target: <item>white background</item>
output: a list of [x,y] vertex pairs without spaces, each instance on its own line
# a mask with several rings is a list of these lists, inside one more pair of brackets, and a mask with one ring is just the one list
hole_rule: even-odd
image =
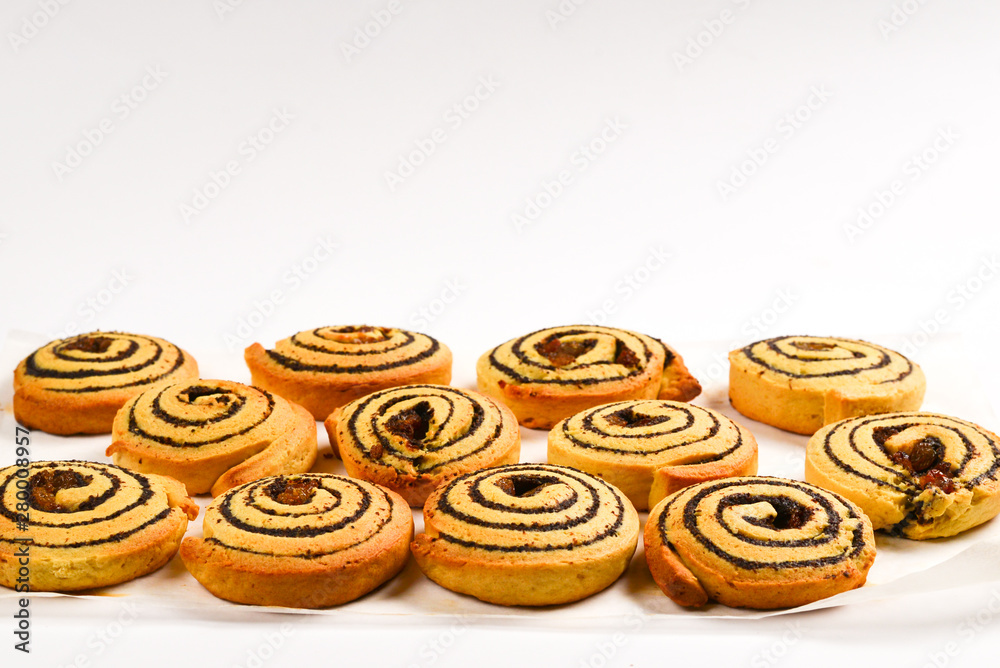
[[[410,327],[432,334],[454,348],[457,377],[468,377],[480,351],[534,328],[599,320],[655,335],[682,349],[685,342],[719,341],[719,351],[773,334],[810,333],[872,339],[895,334],[918,362],[922,346],[946,333],[961,333],[982,378],[967,379],[999,405],[996,179],[1000,140],[1000,5],[984,0],[747,0],[443,2],[102,1],[8,0],[0,11],[0,284],[4,285],[0,333],[27,331],[46,339],[103,327],[163,336],[205,359],[217,352],[238,359],[244,345],[327,324],[364,323]],[[124,611],[120,602],[64,601],[37,609],[31,665],[69,665],[79,653],[100,665],[165,665],[183,657],[208,665],[243,665],[285,622],[295,625],[267,666],[336,661],[352,665],[637,665],[718,658],[736,666],[853,661],[960,665],[995,653],[997,584],[757,622],[690,620],[634,631],[619,624],[587,630],[474,621],[452,633],[453,620],[413,619],[372,622],[261,615],[240,608],[228,619],[150,608],[98,653],[93,639]],[[0,655],[25,663],[11,647],[9,618]],[[987,619],[983,631],[968,634],[967,617]],[[715,380],[725,369],[709,365],[699,370]]]

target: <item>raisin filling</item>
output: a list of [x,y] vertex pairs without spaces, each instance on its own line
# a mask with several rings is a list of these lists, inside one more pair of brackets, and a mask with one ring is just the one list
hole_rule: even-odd
[[404,439],[411,448],[419,448],[427,435],[434,413],[429,403],[422,400],[411,408],[401,411],[390,418],[386,423],[386,430]]
[[638,368],[641,364],[640,360],[634,352],[620,341],[617,341],[616,348],[615,363],[630,368]]
[[952,468],[950,464],[943,460],[944,452],[944,445],[936,436],[927,436],[916,443],[907,451],[900,450],[891,455],[892,461],[901,466],[914,476],[915,482],[921,490],[932,486],[940,489],[947,494],[955,491]]
[[662,419],[634,412],[633,407],[629,407],[615,412],[606,417],[607,422],[615,426],[634,428],[644,427],[658,423]]
[[80,337],[64,346],[64,350],[74,350],[89,353],[102,354],[106,352],[113,342],[113,339],[106,337]]
[[536,345],[536,350],[542,355],[547,358],[554,367],[564,367],[574,363],[578,357],[593,349],[596,344],[596,340],[572,341],[563,341],[554,337]]
[[55,498],[60,490],[83,487],[91,483],[93,477],[82,475],[75,471],[63,469],[45,469],[31,476],[29,483],[31,498],[31,506],[36,509],[47,512],[67,512],[75,509],[60,506]]
[[900,425],[890,426],[880,426],[873,429],[872,434],[872,438],[879,447],[884,448],[887,440],[900,432],[913,425],[905,424]]
[[266,489],[267,495],[275,501],[285,505],[302,505],[311,501],[319,484],[317,480],[309,478],[295,478],[291,479],[279,479],[269,485]]
[[767,519],[747,518],[748,522],[756,525],[779,530],[797,529],[803,526],[812,516],[812,510],[788,498],[782,497],[767,498],[767,501],[775,511],[775,516]]

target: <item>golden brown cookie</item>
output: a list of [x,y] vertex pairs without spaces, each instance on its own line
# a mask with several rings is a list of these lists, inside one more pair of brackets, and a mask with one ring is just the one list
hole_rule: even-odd
[[424,533],[418,535],[410,546],[420,568],[432,580],[445,588],[495,604],[536,606],[566,603],[585,598],[610,586],[626,569],[639,539],[639,516],[621,491],[602,480],[571,468],[541,464],[521,464],[493,468],[464,475],[435,490],[424,505]]
[[211,493],[217,495],[234,486],[266,476],[309,471],[317,456],[316,423],[304,408],[264,390],[230,381],[200,379],[156,387],[133,398],[119,411],[114,424],[113,441],[106,453],[117,464],[133,470],[168,475],[184,483],[191,494]]
[[282,396],[303,406],[318,420],[323,420],[339,407],[378,390],[401,385],[425,383],[448,384],[451,378],[452,354],[447,347],[427,335],[395,328],[364,326],[336,326],[299,332],[276,343],[274,350],[267,350],[258,342],[245,349],[245,360],[251,372],[253,384]]
[[548,434],[548,463],[570,466],[603,478],[623,492],[638,510],[646,510],[673,492],[695,483],[719,478],[757,474],[757,443],[750,432],[719,412],[685,403],[659,400],[635,400],[604,405],[583,411],[558,423]]
[[783,336],[756,342],[730,353],[730,401],[736,409],[750,418],[796,433],[811,434],[824,425],[851,417],[919,408],[924,395],[925,379],[920,367],[898,353],[883,347],[862,341],[831,337],[799,336]]
[[8,467],[0,470],[0,585],[22,591],[72,591],[118,584],[155,571],[168,562],[177,551],[189,520],[197,517],[199,507],[186,495],[183,485],[167,477],[139,474],[111,465],[80,461],[47,461],[33,463],[24,468]]
[[923,539],[951,536],[988,521],[1000,513],[1000,482],[998,476],[1000,441],[995,434],[967,421],[933,413],[904,412],[849,419],[822,428],[808,441],[805,480],[848,497],[867,514],[875,528],[913,539]]
[[841,496],[806,483],[772,477],[743,477],[704,482],[684,489],[662,500],[651,512],[644,531],[645,556],[653,578],[665,594],[680,606],[699,607],[713,600],[732,607],[768,609],[802,605],[862,586],[876,554],[872,525],[858,507]]
[[701,387],[684,366],[682,358],[671,348],[649,336],[615,328],[585,325],[574,325],[540,330],[502,344],[482,355],[477,364],[477,377],[479,390],[504,402],[514,413],[520,424],[530,428],[549,429],[560,420],[591,407],[616,401],[659,398],[667,400],[688,401],[700,393]]
[[203,538],[188,537],[182,544],[180,554],[191,574],[216,597],[240,603],[303,608],[319,608],[342,604],[362,596],[389,580],[403,568],[409,556],[408,544],[413,534],[412,512],[400,496],[374,484],[337,475],[316,473],[263,478],[231,489],[215,499],[205,512]]
[[461,474],[491,466],[517,463],[520,451],[520,435],[516,419],[505,406],[479,393],[441,385],[411,385],[382,390],[355,401],[333,412],[325,423],[334,450],[342,460],[349,475],[377,483],[399,493],[411,506],[421,507],[434,488]]
[[17,420],[29,428],[62,435],[110,433],[115,415],[126,401],[155,384],[198,377],[196,361],[187,353],[169,342],[157,338],[127,333],[97,331],[51,342],[38,349],[19,363],[14,373],[14,413]]

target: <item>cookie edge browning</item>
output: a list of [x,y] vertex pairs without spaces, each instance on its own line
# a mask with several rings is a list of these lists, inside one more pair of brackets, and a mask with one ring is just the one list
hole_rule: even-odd
[[653,580],[665,595],[679,606],[695,608],[705,606],[709,601],[708,595],[698,578],[683,563],[669,544],[664,544],[659,540],[658,529],[648,520],[643,533],[644,550],[646,562]]
[[758,473],[759,448],[755,438],[751,432],[740,424],[733,422],[736,426],[745,442],[752,445],[744,449],[740,458],[733,457],[728,460],[706,462],[701,464],[660,467],[653,472],[653,479],[645,509],[651,509],[668,496],[698,483],[734,477],[754,476]]
[[[146,452],[141,446],[135,447],[125,438],[116,439],[106,448],[105,455],[111,457],[115,465],[145,474],[159,474],[174,478],[184,484],[189,494],[210,494],[216,496],[235,486],[263,477],[285,473],[304,473],[310,470],[318,455],[316,424],[311,414],[299,405],[275,394],[275,399],[287,402],[295,421],[287,431],[259,451],[243,459],[230,452],[221,452],[211,456],[190,460]],[[127,408],[132,398],[119,411],[115,422],[122,421],[121,433],[127,434]]]
[[434,525],[433,508],[446,487],[441,485],[432,493],[424,507],[424,532],[415,536],[410,548],[421,571],[432,581],[451,591],[472,596],[488,603],[509,606],[542,606],[563,604],[582,600],[611,586],[626,572],[637,547],[641,528],[638,513],[623,494],[625,514],[622,528],[628,527],[628,536],[622,536],[618,548],[608,547],[581,561],[574,562],[567,558],[533,558],[521,555],[513,559],[487,559],[476,555],[476,550],[452,543],[440,538]]
[[37,387],[26,374],[26,358],[20,361],[14,371],[13,411],[16,421],[30,429],[56,435],[67,436],[82,434],[103,434],[111,432],[116,414],[130,399],[154,387],[199,377],[199,369],[196,361],[185,349],[177,348],[184,357],[184,363],[167,377],[151,383],[139,385],[129,388],[115,388],[85,393],[55,392]]
[[[152,485],[159,485],[166,497],[169,514],[166,520],[125,538],[110,550],[103,546],[97,554],[97,548],[90,548],[87,553],[69,562],[68,568],[61,564],[58,577],[54,575],[51,567],[54,561],[52,548],[31,547],[30,591],[69,592],[115,585],[130,581],[158,570],[169,562],[178,551],[187,528],[188,522],[197,518],[200,508],[187,494],[181,483],[169,477],[155,474],[141,474],[149,479]],[[14,589],[17,580],[19,564],[13,550],[0,549],[0,585]],[[75,579],[74,583],[66,585],[66,579]]]
[[743,415],[759,422],[798,434],[811,435],[823,426],[824,401],[822,393],[814,390],[792,389],[789,385],[780,385],[761,374],[754,373],[751,369],[739,363],[739,350],[729,352],[730,369],[729,374],[729,399],[732,406]]
[[663,343],[665,348],[672,357],[670,362],[664,366],[661,383],[657,398],[663,400],[669,400],[685,402],[689,402],[701,394],[702,390],[701,384],[690,372],[686,366],[681,355],[675,349]]
[[391,518],[384,535],[376,541],[369,541],[334,554],[312,559],[248,553],[208,542],[204,538],[192,537],[185,538],[178,551],[186,568],[197,581],[216,597],[241,604],[313,609],[329,607],[350,602],[376,589],[393,578],[405,568],[410,556],[409,546],[414,530],[412,514],[402,497],[390,490],[385,490],[394,500]]
[[662,542],[658,526],[660,517],[672,499],[686,491],[682,490],[665,498],[651,510],[643,535],[647,564],[655,582],[665,595],[679,605],[686,607],[700,607],[712,601],[731,607],[766,610],[801,606],[861,587],[866,583],[868,573],[876,557],[877,551],[871,522],[860,508],[851,501],[829,490],[820,488],[823,492],[836,496],[840,502],[853,509],[862,523],[865,547],[858,556],[844,563],[841,572],[781,581],[767,582],[748,580],[734,580],[709,572],[697,573],[703,570],[694,558],[685,559],[671,544]]
[[798,434],[811,435],[824,426],[847,418],[901,411],[916,411],[921,406],[926,386],[926,378],[920,366],[911,360],[913,370],[907,379],[889,393],[876,391],[877,385],[866,384],[854,389],[834,387],[824,390],[792,386],[795,380],[787,379],[784,384],[762,371],[757,372],[740,348],[729,352],[730,371],[729,376],[729,399],[734,408],[745,416],[771,426]]
[[252,384],[281,396],[306,408],[316,421],[324,420],[336,409],[376,391],[409,384],[436,384],[447,385],[451,382],[453,361],[452,351],[438,340],[439,350],[432,356],[410,365],[380,372],[365,373],[366,380],[360,380],[355,376],[341,377],[336,374],[327,374],[311,371],[296,371],[282,368],[270,359],[262,344],[254,343],[244,350],[244,359],[251,373]]
[[340,429],[344,406],[335,409],[324,422],[333,454],[342,461],[348,476],[383,486],[398,494],[413,508],[422,508],[433,491],[457,477],[473,471],[499,466],[519,463],[521,443],[517,420],[512,411],[503,403],[487,396],[499,410],[502,416],[501,437],[511,442],[504,444],[498,456],[481,465],[433,476],[404,474],[390,466],[377,466],[358,455],[359,448],[345,431]]

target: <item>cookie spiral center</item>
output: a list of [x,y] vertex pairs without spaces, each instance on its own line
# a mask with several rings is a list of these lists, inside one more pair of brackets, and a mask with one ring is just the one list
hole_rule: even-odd
[[775,515],[771,518],[769,523],[772,528],[779,530],[796,529],[801,527],[812,517],[812,510],[790,499],[783,497],[778,497],[770,500],[770,504],[775,511]]
[[792,343],[792,345],[802,350],[813,351],[824,351],[832,349],[836,346],[835,345],[827,342],[809,341],[796,341]]
[[29,480],[29,487],[31,491],[31,507],[46,512],[70,512],[76,510],[72,505],[63,505],[58,498],[59,492],[63,490],[84,487],[92,482],[92,476],[85,476],[75,471],[63,469],[45,469],[31,476]]
[[650,416],[635,412],[631,406],[608,415],[606,419],[609,424],[616,426],[632,428],[638,428],[652,425],[662,421],[661,418]]
[[420,448],[427,435],[434,412],[429,403],[422,400],[410,408],[401,411],[390,418],[386,423],[386,430],[404,439],[412,448]]
[[573,364],[577,358],[593,349],[597,343],[595,339],[575,340],[563,340],[556,337],[552,337],[536,345],[536,350],[550,362],[554,367],[563,367]]
[[888,441],[908,428],[916,426],[909,424],[876,427],[872,432],[872,440],[886,452],[890,460],[914,476],[913,481],[920,490],[930,487],[937,487],[947,494],[955,491],[954,473],[952,465],[945,459],[946,448],[944,443],[939,437],[932,435],[925,435],[917,440],[905,441],[905,435],[890,443]]
[[202,405],[215,403],[216,404],[228,405],[230,401],[230,396],[225,389],[203,386],[192,386],[179,396],[188,403],[193,404]]
[[66,350],[72,350],[95,354],[102,354],[107,352],[114,340],[107,337],[81,337],[69,343],[63,348]]
[[369,326],[347,326],[340,328],[333,332],[332,338],[344,343],[372,343],[386,340],[391,337],[391,330],[386,328]]
[[303,505],[309,503],[313,498],[319,485],[318,480],[307,478],[299,478],[287,479],[281,478],[270,484],[265,491],[270,498],[279,503],[286,505]]
[[513,475],[502,478],[495,481],[496,486],[511,496],[521,498],[533,496],[540,492],[546,487],[559,482],[556,478],[547,477],[521,474],[523,475]]
[[915,482],[920,489],[925,489],[929,487],[936,487],[947,493],[953,493],[956,488],[954,483],[952,465],[944,459],[945,453],[945,445],[938,437],[931,435],[923,438],[911,444],[905,445],[890,455],[891,460],[902,467],[915,476]]
[[760,495],[741,493],[730,496],[720,506],[720,511],[730,507],[738,511],[743,521],[762,528],[779,531],[799,529],[808,523],[814,514],[812,509],[790,498],[784,496]]

